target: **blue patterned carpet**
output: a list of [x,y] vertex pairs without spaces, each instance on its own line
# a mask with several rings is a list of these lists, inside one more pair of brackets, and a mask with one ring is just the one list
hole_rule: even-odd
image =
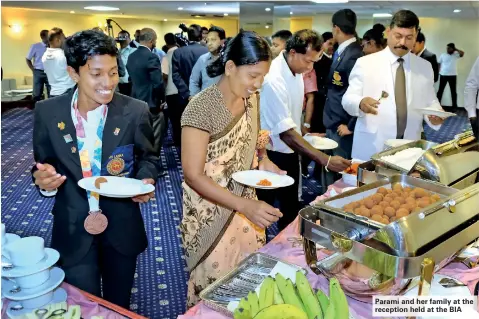
[[[181,182],[183,177],[180,161],[180,155],[175,147],[164,147],[162,151],[163,166],[168,169],[168,175],[158,181],[155,200],[142,206],[142,211],[150,244],[147,250],[139,256],[130,309],[148,318],[163,319],[172,319],[185,312],[187,275],[185,262],[181,247],[181,240],[178,228],[181,218]],[[50,213],[54,199],[46,199],[39,196],[32,182],[30,170],[33,163],[32,146],[33,112],[26,109],[14,109],[2,114],[1,169],[2,191],[1,189],[2,222],[6,224],[7,231],[16,233],[23,237],[35,235],[45,238],[48,246],[50,244],[52,217]],[[468,127],[466,117],[449,118],[438,133],[425,127],[426,138],[438,142],[446,141]],[[303,180],[303,199],[306,204],[319,195],[319,184],[313,179]],[[267,233],[270,240],[277,233],[274,225]],[[167,146],[171,141],[168,137]]]

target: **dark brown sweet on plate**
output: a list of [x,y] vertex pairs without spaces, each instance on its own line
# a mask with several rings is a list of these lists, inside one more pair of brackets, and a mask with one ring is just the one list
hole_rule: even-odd
[[100,184],[102,183],[106,183],[108,182],[106,178],[104,177],[100,177],[96,179],[94,185],[95,183],[95,187],[98,189],[100,189]]

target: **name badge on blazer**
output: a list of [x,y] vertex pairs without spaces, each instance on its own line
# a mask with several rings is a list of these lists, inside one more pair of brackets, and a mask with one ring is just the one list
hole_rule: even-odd
[[134,144],[129,144],[131,145],[127,145],[116,147],[112,154],[108,158],[107,162],[102,165],[102,169],[101,176],[107,176],[130,177],[133,171],[134,167]]
[[333,85],[342,86],[344,85],[342,81],[340,80],[342,80],[341,76],[338,71],[334,71],[333,76],[332,83]]

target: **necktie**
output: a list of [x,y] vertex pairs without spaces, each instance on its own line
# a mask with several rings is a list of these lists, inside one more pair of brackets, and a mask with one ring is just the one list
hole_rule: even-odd
[[406,128],[407,120],[407,109],[406,86],[406,81],[404,67],[404,59],[400,58],[396,61],[398,61],[399,65],[397,69],[395,80],[395,97],[396,107],[397,129],[397,138],[402,140]]
[[333,55],[333,62],[334,62],[338,59],[339,55],[339,54],[338,50],[336,50]]

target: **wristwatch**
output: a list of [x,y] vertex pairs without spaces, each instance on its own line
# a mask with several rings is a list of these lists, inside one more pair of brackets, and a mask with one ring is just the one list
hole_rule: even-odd
[[303,126],[306,128],[310,129],[311,127],[312,126],[308,123],[304,123]]

